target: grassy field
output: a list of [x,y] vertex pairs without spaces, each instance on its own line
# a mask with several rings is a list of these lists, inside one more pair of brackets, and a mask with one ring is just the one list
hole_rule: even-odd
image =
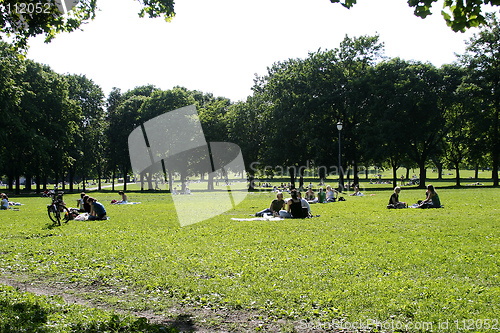
[[[175,322],[187,317],[196,326],[215,331],[219,329],[239,331],[301,331],[361,327],[372,331],[445,332],[500,331],[500,229],[499,190],[485,186],[466,186],[461,189],[451,188],[450,175],[440,182],[430,172],[428,182],[435,185],[445,208],[437,210],[402,209],[389,211],[386,207],[391,191],[391,185],[362,183],[363,198],[346,196],[347,202],[311,205],[315,218],[300,220],[266,221],[233,221],[233,217],[244,218],[268,206],[275,194],[266,192],[253,192],[235,209],[206,221],[180,228],[170,194],[130,192],[129,200],[142,202],[138,205],[106,205],[110,219],[106,221],[82,222],[72,221],[60,227],[51,225],[46,213],[47,197],[10,197],[24,204],[18,210],[0,211],[0,271],[3,278],[58,287],[75,296],[106,304],[108,310],[85,309],[61,303],[59,299],[36,297],[8,287],[0,288],[0,332],[16,324],[16,308],[39,309],[45,315],[32,322],[40,332],[73,332],[75,327],[87,327],[89,331],[175,331]],[[166,327],[132,316],[139,311],[149,311],[172,319]],[[425,191],[404,186],[399,199],[411,204],[424,197]],[[116,193],[103,192],[92,194],[105,204],[118,197]],[[65,195],[66,203],[76,202],[77,194]],[[130,315],[116,313],[120,310],[133,311]],[[240,321],[227,322],[229,314]]]

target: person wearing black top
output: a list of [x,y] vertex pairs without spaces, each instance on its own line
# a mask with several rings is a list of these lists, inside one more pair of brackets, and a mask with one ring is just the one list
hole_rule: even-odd
[[287,209],[285,210],[281,210],[279,213],[281,218],[303,218],[303,213],[301,201],[298,197],[297,191],[294,188],[291,192],[291,197],[292,198],[287,201]]
[[399,199],[399,194],[401,190],[402,189],[398,186],[397,185],[394,189],[394,193],[391,196],[387,208],[405,208],[406,206],[406,202],[400,202]]

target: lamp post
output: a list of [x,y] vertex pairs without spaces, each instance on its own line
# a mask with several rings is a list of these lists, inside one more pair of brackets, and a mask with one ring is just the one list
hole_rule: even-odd
[[341,131],[343,127],[342,121],[341,123],[340,120],[337,124],[337,128],[339,132],[339,191],[342,192],[343,190],[343,178],[341,162]]

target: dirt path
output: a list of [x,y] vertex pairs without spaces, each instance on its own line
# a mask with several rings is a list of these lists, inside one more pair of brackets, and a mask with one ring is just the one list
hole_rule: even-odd
[[[120,314],[129,315],[146,318],[149,322],[177,328],[181,332],[219,333],[240,332],[254,332],[258,330],[265,332],[300,332],[293,323],[282,321],[273,321],[265,318],[260,314],[241,311],[219,310],[179,307],[170,309],[168,318],[150,311],[132,311],[115,308],[105,303],[80,297],[82,289],[63,284],[59,285],[49,285],[42,282],[43,281],[20,282],[10,278],[0,277],[0,284],[7,285],[19,289],[20,291],[42,296],[60,296],[67,304],[77,304],[109,311],[113,311]],[[85,293],[93,290],[84,290]]]

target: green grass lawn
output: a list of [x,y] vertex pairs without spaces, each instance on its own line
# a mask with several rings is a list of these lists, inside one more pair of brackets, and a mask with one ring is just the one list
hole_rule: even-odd
[[[346,197],[346,202],[311,205],[313,214],[321,216],[312,219],[273,221],[232,221],[233,217],[244,218],[268,206],[275,194],[266,192],[253,192],[235,209],[206,221],[181,228],[178,224],[171,196],[165,193],[129,193],[129,201],[141,201],[139,205],[106,205],[110,219],[106,221],[82,222],[72,221],[60,227],[51,226],[46,213],[47,198],[31,197],[10,198],[24,204],[19,211],[0,211],[0,273],[4,276],[26,281],[56,282],[79,287],[82,295],[105,302],[118,309],[151,310],[168,316],[171,308],[229,310],[261,314],[265,324],[254,328],[265,330],[266,323],[280,319],[286,321],[283,330],[323,327],[329,323],[396,323],[407,325],[407,331],[429,331],[422,323],[432,324],[432,331],[454,332],[458,326],[469,331],[481,331],[478,326],[500,329],[500,190],[482,187],[447,188],[449,182],[434,180],[429,173],[430,180],[437,188],[444,209],[424,210],[415,209],[387,210],[386,206],[392,191],[390,185],[363,184],[364,197]],[[404,187],[399,198],[411,204],[425,197],[425,190]],[[103,192],[92,194],[105,204],[118,197],[116,193]],[[76,202],[77,194],[65,195],[66,203]],[[438,328],[445,322],[449,323],[448,330]],[[373,329],[392,330],[374,325]]]

